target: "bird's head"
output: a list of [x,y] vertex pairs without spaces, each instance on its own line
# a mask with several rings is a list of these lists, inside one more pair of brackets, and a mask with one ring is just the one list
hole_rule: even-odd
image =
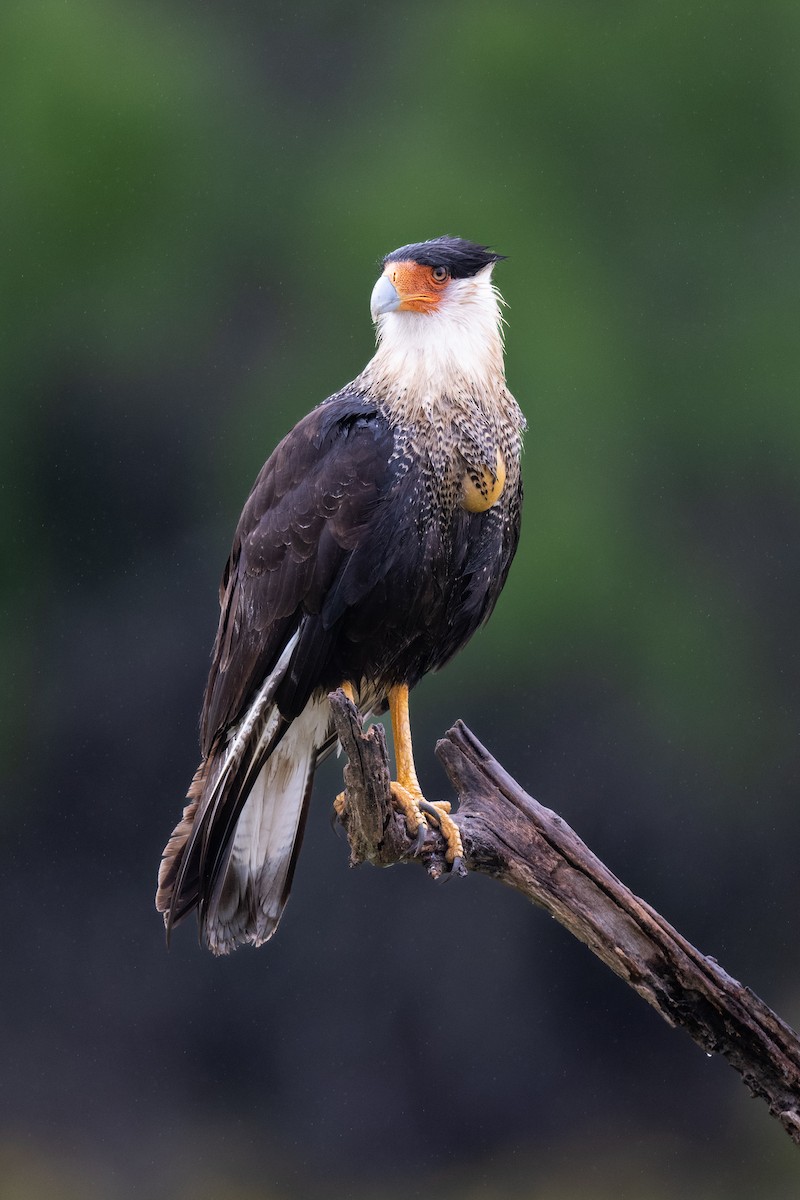
[[459,238],[444,236],[425,242],[406,245],[388,254],[383,261],[383,272],[372,290],[371,313],[377,327],[379,349],[374,363],[387,385],[414,386],[423,391],[451,388],[459,378],[482,385],[485,380],[503,377],[500,297],[491,280],[493,265],[504,257],[485,247]]
[[406,245],[388,254],[383,261],[383,272],[374,287],[371,299],[371,313],[375,322],[386,313],[399,312],[429,315],[462,302],[475,294],[477,279],[488,282],[493,265],[504,257],[480,245],[458,238],[444,236],[426,242]]

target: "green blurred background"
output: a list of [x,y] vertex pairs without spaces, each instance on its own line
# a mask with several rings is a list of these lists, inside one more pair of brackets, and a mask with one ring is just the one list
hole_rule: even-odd
[[528,417],[523,545],[492,623],[453,665],[418,688],[412,713],[426,792],[445,787],[431,747],[460,715],[532,793],[562,814],[623,879],[793,1024],[800,1022],[797,859],[800,687],[796,614],[800,600],[800,6],[792,2],[408,2],[402,5],[176,0],[6,0],[0,16],[1,423],[3,860],[3,1001],[0,1196],[274,1200],[337,1196],[656,1200],[796,1196],[797,1150],[729,1068],[674,1031],[540,912],[482,878],[434,888],[419,871],[352,871],[326,820],[341,764],[324,767],[288,913],[273,945],[216,963],[181,929],[168,955],[152,901],[158,858],[195,765],[197,717],[216,620],[216,588],[240,506],[270,447],[306,410],[358,372],[373,349],[367,302],[381,256],[399,244],[448,232],[487,242],[510,257],[495,276],[508,302],[508,378]]

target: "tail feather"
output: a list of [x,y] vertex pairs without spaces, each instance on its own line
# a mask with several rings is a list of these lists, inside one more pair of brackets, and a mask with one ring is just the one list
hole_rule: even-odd
[[214,953],[227,953],[242,941],[259,945],[273,934],[287,898],[319,750],[329,737],[329,708],[326,697],[314,697],[292,723],[281,716],[273,697],[288,667],[297,639],[295,634],[239,724],[233,728],[225,742],[218,740],[193,777],[183,814],[165,848],[159,872],[156,908],[163,913],[167,932],[193,910],[197,910],[202,933]]
[[[223,766],[198,819],[193,837],[199,842],[200,916],[202,922],[209,898],[214,894],[224,877],[237,825],[259,773],[290,727],[273,704],[254,727],[250,747],[245,744],[241,752],[227,753]],[[187,859],[191,858],[192,839],[187,848]]]
[[224,868],[218,875],[216,885],[203,911],[204,934],[209,947],[217,954],[226,954],[241,942],[260,946],[275,932],[289,893],[294,866],[299,849],[312,785],[318,745],[325,735],[329,718],[327,700],[320,699],[311,702],[291,726],[282,741],[262,767],[251,789],[236,826]]
[[224,868],[237,820],[247,799],[247,790],[252,780],[250,765],[256,755],[263,763],[288,726],[272,702],[265,708],[263,689],[227,744],[216,742],[196,773],[187,797],[189,802],[165,849],[160,870],[156,906],[164,915],[168,940],[173,926],[197,908],[202,923],[204,906]]
[[188,802],[183,810],[182,818],[174,830],[167,843],[159,866],[157,891],[155,903],[157,911],[161,913],[169,913],[172,905],[175,884],[180,868],[186,845],[192,832],[194,821],[204,793],[208,779],[209,759],[205,759],[196,770],[187,794]]

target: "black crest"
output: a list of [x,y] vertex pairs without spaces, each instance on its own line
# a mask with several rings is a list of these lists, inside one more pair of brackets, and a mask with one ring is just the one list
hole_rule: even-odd
[[433,267],[443,266],[447,268],[453,278],[467,278],[473,276],[487,266],[503,259],[505,256],[495,253],[484,246],[459,238],[443,236],[429,241],[403,246],[392,252],[383,259],[383,263],[411,260],[421,265]]

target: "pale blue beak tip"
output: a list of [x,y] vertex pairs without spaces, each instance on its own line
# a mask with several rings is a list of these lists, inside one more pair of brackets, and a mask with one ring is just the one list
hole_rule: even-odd
[[381,275],[374,287],[371,295],[370,308],[373,321],[377,320],[380,315],[396,310],[401,304],[400,298],[394,286],[387,275]]

